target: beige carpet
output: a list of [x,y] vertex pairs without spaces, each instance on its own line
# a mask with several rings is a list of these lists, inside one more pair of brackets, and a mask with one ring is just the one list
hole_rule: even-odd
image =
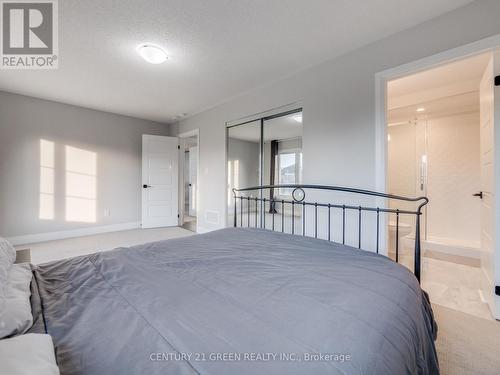
[[26,248],[31,248],[31,263],[36,264],[93,253],[95,252],[109,250],[119,247],[127,247],[145,243],[193,235],[194,233],[185,229],[177,227],[167,227],[169,228],[138,229],[107,233],[45,242],[15,247],[19,249]]
[[437,305],[433,305],[434,314],[439,327],[438,338],[436,343],[441,371],[442,375],[500,375],[500,322],[483,319]]

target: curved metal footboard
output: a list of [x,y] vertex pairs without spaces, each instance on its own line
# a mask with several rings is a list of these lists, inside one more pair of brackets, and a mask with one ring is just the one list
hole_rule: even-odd
[[[395,261],[399,263],[400,242],[399,244],[400,216],[405,215],[415,216],[414,265],[414,274],[420,283],[421,259],[421,218],[423,207],[430,201],[425,196],[413,198],[353,188],[322,185],[286,184],[284,185],[267,185],[233,189],[234,207],[234,227],[242,226],[263,228],[267,229],[285,231],[285,226],[289,224],[288,233],[318,237],[318,228],[326,229],[325,239],[332,241],[332,214],[337,215],[341,230],[335,232],[340,236],[338,242],[346,243],[346,219],[347,213],[357,213],[357,243],[349,245],[362,249],[363,219],[363,213],[370,212],[375,216],[376,243],[374,249],[378,253],[380,249],[381,237],[381,214],[392,215],[396,217],[395,254]],[[307,201],[306,194],[307,190],[330,191],[382,198],[387,201],[415,202],[415,209],[403,209],[377,206],[373,207],[366,204],[353,204],[351,198],[347,204],[316,202]],[[313,210],[312,219],[306,219],[308,209]],[[287,194],[278,195],[274,193],[286,190]],[[311,231],[307,231],[306,226],[314,225]],[[322,217],[327,223],[320,223]],[[284,215],[288,209],[290,214]],[[250,192],[256,192],[254,197]],[[322,209],[322,215],[317,214]],[[269,198],[264,197],[267,193]]]

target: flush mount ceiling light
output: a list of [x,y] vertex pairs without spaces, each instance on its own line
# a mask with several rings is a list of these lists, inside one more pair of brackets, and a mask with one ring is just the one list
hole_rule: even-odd
[[301,123],[302,123],[302,113],[298,114],[297,114],[293,116],[293,118],[296,122]]
[[137,46],[137,51],[144,60],[152,64],[160,64],[164,62],[169,58],[165,50],[159,46],[149,43],[145,43]]
[[424,109],[426,108],[420,107],[416,109],[416,112],[423,112],[426,110]]

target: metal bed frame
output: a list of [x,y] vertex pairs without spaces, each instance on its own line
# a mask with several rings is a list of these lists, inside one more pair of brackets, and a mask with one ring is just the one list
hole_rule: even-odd
[[[358,240],[357,247],[361,250],[362,226],[362,212],[364,211],[376,213],[376,252],[379,253],[380,237],[380,217],[381,213],[389,215],[393,213],[396,217],[396,240],[395,249],[396,257],[395,261],[399,263],[399,225],[400,215],[415,215],[414,274],[420,283],[421,263],[421,247],[420,218],[424,206],[430,201],[424,196],[413,198],[360,189],[325,185],[283,184],[285,185],[264,185],[237,189],[233,187],[234,207],[234,227],[238,227],[238,215],[240,226],[244,226],[243,211],[245,200],[247,211],[247,226],[251,228],[250,217],[250,211],[255,207],[255,220],[254,227],[266,228],[265,217],[267,203],[269,208],[268,213],[272,215],[272,230],[275,231],[275,215],[281,216],[281,231],[284,232],[285,217],[284,212],[287,204],[291,209],[291,234],[301,234],[306,237],[306,207],[314,206],[314,237],[318,238],[318,208],[327,208],[327,216],[328,240],[331,241],[331,210],[339,210],[342,214],[342,244],[346,244],[346,211],[358,211]],[[417,206],[415,210],[411,210],[379,207],[368,207],[360,205],[352,205],[329,203],[307,202],[305,190],[313,190],[334,191],[383,198],[389,200],[415,202]],[[302,207],[302,233],[295,233],[295,206]],[[291,199],[274,199],[274,191],[280,189],[292,189]],[[255,197],[245,196],[244,192],[257,191],[259,196]],[[264,190],[269,190],[271,198],[266,198],[262,195]],[[281,208],[281,215],[277,213],[275,209],[276,205]],[[260,209],[260,226],[258,220],[259,214],[259,205]],[[240,209],[238,214],[238,199]]]

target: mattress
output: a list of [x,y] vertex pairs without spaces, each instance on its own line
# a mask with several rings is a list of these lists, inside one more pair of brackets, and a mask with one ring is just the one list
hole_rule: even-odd
[[430,305],[413,274],[386,257],[327,241],[250,228],[231,228],[189,237],[152,243],[53,262],[34,267],[33,306],[35,324],[32,330],[52,335],[61,374],[215,374],[438,374],[439,370],[434,341],[437,330]]

